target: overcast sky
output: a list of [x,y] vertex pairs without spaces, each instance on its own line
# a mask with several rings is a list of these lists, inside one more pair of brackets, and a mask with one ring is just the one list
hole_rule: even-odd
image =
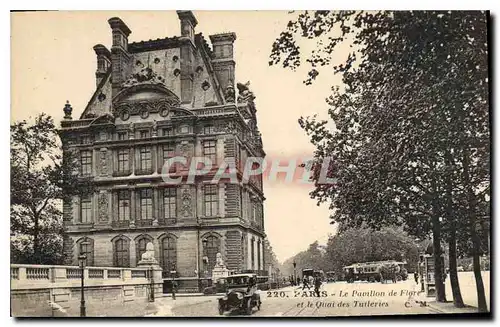
[[[168,37],[180,35],[180,25],[175,11],[152,12],[116,11],[87,12],[12,13],[12,110],[11,121],[28,118],[42,112],[50,113],[58,123],[64,115],[62,109],[67,99],[73,106],[73,117],[79,116],[95,90],[96,57],[92,47],[96,44],[111,45],[111,32],[107,19],[118,15],[132,31],[129,42]],[[263,139],[264,148],[269,158],[285,160],[294,157],[307,157],[312,155],[313,147],[297,123],[298,117],[320,113],[323,117],[328,109],[324,100],[330,93],[330,86],[339,83],[338,77],[323,75],[311,86],[305,86],[302,82],[306,71],[292,72],[279,67],[269,67],[269,55],[272,43],[286,25],[291,16],[285,11],[250,11],[242,12],[220,11],[193,11],[199,23],[195,32],[202,32],[208,40],[208,35],[228,31],[236,32],[237,38],[235,44],[236,82],[251,82],[250,87],[256,96],[258,123]],[[271,183],[264,181],[265,204],[265,230],[279,260],[283,261],[301,251],[316,239],[325,244],[329,233],[335,232],[333,226],[329,224],[329,212],[326,206],[318,207],[315,200],[308,198],[311,187],[298,184]]]

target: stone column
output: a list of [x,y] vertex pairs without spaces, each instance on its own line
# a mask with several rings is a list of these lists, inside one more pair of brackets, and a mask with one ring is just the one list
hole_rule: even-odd
[[153,226],[158,226],[159,212],[159,191],[157,187],[155,187],[151,190],[153,191],[152,197],[153,211]]
[[218,209],[218,215],[223,218],[224,216],[225,218],[225,185],[224,183],[220,183],[218,186],[218,194],[219,198]]
[[130,226],[133,227],[135,226],[136,214],[136,190],[132,188],[131,190],[130,188]]
[[136,247],[135,240],[133,239],[131,239],[129,243],[130,263],[130,267],[136,267],[137,265],[136,251]]

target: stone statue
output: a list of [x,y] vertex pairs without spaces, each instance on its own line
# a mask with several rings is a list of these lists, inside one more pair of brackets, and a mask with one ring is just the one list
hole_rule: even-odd
[[225,95],[224,93],[225,99],[228,103],[233,103],[235,100],[235,90],[232,84],[232,82],[230,82],[227,86],[225,90]]
[[155,258],[155,254],[154,247],[153,243],[149,242],[146,245],[146,251],[142,254],[140,262],[138,263],[139,267],[140,265],[153,264],[157,264],[157,260]]
[[224,264],[221,253],[218,252],[216,255],[216,266],[220,266],[220,267],[224,266]]
[[237,83],[237,87],[239,92],[238,99],[238,103],[245,102],[251,102],[255,99],[255,95],[253,93],[249,88],[250,84],[250,82],[248,82],[244,84],[240,83]]

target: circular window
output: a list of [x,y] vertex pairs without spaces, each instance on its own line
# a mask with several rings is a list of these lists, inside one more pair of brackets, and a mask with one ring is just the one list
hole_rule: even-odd
[[156,64],[160,63],[160,59],[159,58],[155,58],[154,61],[155,65]]
[[149,116],[149,112],[146,110],[141,111],[141,114],[140,114],[143,119],[147,118]]
[[101,102],[105,100],[106,99],[106,95],[102,93],[101,92],[98,96],[98,100]]
[[169,112],[169,109],[167,108],[165,108],[161,110],[160,114],[163,118],[164,117],[168,116]]
[[128,120],[130,116],[129,112],[126,110],[125,110],[121,112],[121,119],[124,121]]

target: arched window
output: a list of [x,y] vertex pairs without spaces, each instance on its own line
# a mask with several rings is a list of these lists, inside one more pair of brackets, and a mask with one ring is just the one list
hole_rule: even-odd
[[176,251],[176,239],[171,236],[165,236],[161,241],[161,265],[164,272],[168,275],[170,274],[170,271],[178,269],[176,267],[177,256]]
[[118,238],[114,243],[114,265],[117,267],[129,267],[130,265],[130,257],[129,240],[123,237],[122,238]]
[[207,269],[210,273],[211,272],[215,266],[217,253],[220,252],[220,241],[218,237],[211,235],[207,237],[206,236],[206,241],[202,242],[207,245],[204,249],[204,255],[207,256],[208,260],[208,265]]
[[77,241],[77,257],[81,255],[86,255],[85,266],[93,266],[94,264],[94,240],[87,237],[85,237]]
[[141,259],[142,255],[146,252],[146,247],[149,242],[153,243],[153,242],[152,238],[145,235],[144,235],[137,239],[136,240],[136,262],[138,263]]

